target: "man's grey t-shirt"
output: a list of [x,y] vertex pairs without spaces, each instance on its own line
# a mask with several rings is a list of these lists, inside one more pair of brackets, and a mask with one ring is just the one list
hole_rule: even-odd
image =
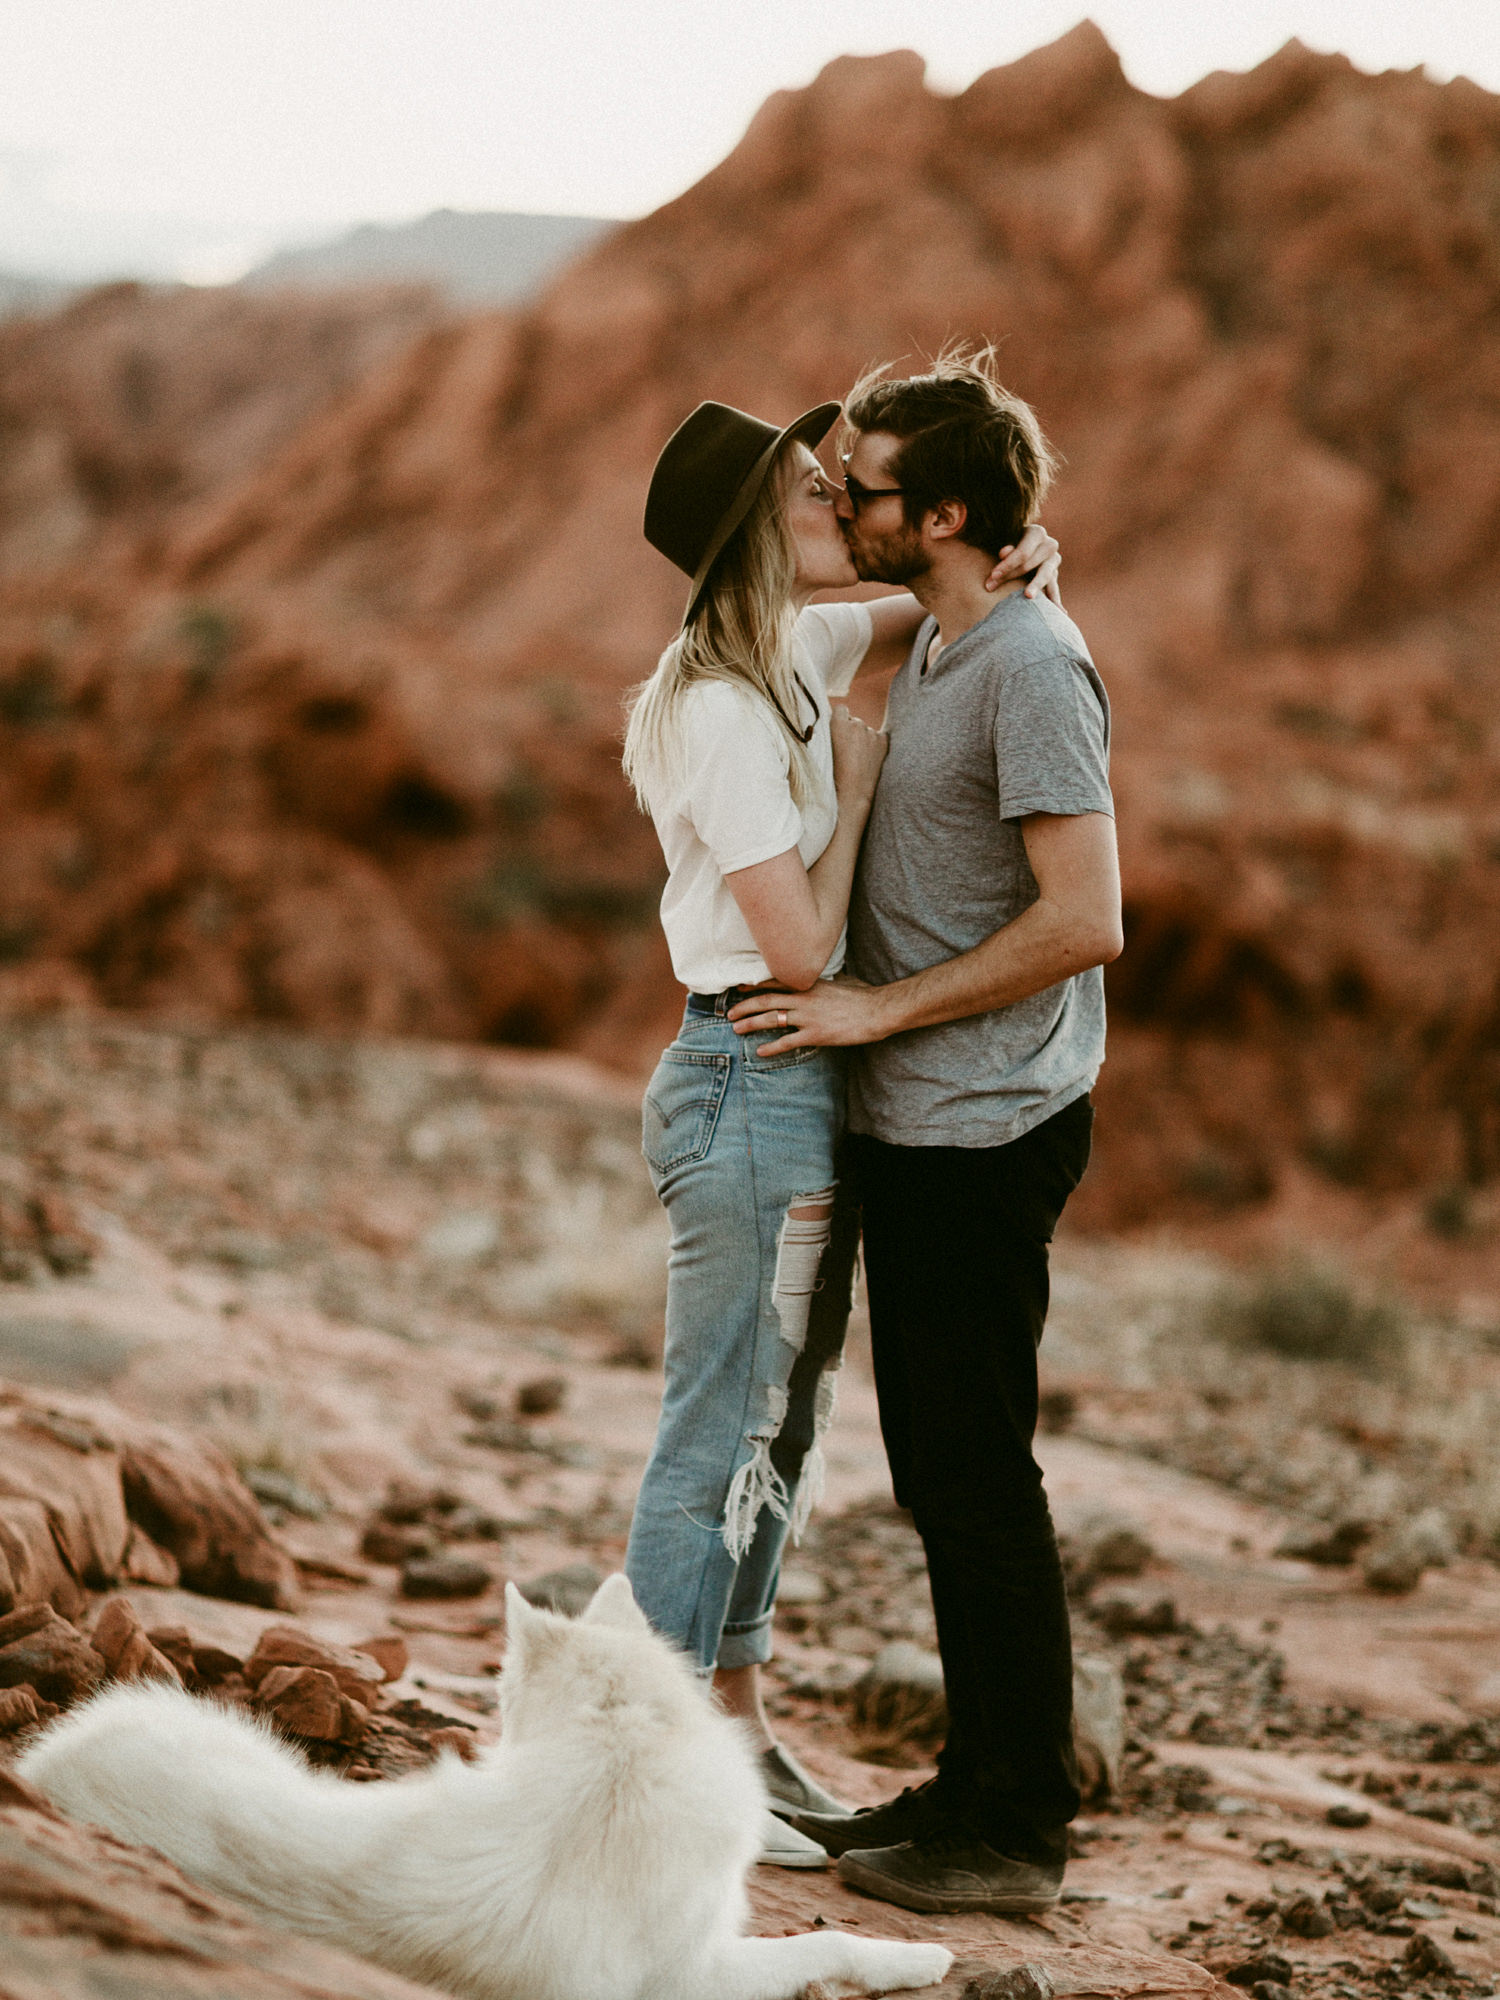
[[[937,623],[927,619],[891,687],[887,723],[891,741],[869,821],[850,906],[848,967],[859,979],[883,985],[969,950],[1020,915],[1039,895],[1018,822],[1029,814],[1113,813],[1108,776],[1109,708],[1104,689],[1079,630],[1051,601],[1016,592],[924,666]],[[1016,1139],[1091,1089],[1104,1054],[1103,969],[1095,967],[1000,1010],[906,1032],[854,1051],[850,1071],[850,1129],[899,1145],[986,1147]]]

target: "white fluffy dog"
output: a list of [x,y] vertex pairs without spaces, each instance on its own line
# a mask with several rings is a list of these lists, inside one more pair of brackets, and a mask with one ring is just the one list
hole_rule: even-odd
[[684,1659],[650,1629],[622,1575],[609,1577],[578,1621],[534,1609],[507,1588],[508,1652],[500,1684],[502,1740],[471,1766],[448,1753],[431,1770],[390,1782],[354,1785],[312,1769],[263,1725],[172,1688],[137,1686],[110,1689],[53,1725],[22,1758],[19,1772],[62,1810],[162,1852],[200,1882],[247,1903],[272,1923],[339,1945],[403,1975],[475,2000],[791,2000],[816,1981],[828,1996],[876,1994],[939,1983],[952,1960],[941,1945],[864,1939],[831,1930],[784,1938],[746,1938],[745,1876],[757,1852],[764,1797],[753,1758],[736,1724],[712,1708]]

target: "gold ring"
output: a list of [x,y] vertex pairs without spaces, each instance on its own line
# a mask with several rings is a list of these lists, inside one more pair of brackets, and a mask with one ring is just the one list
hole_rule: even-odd
[[788,1016],[786,1010],[779,1010],[778,1015],[778,1021],[780,1028],[785,1029],[788,1024]]

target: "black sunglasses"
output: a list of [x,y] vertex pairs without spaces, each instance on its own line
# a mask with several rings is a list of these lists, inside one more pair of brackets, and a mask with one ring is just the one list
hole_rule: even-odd
[[790,733],[804,745],[809,743],[816,729],[819,711],[815,700],[810,694],[800,676],[794,669],[793,677],[802,695],[814,712],[814,720],[803,729],[799,729],[787,714],[773,691],[767,689],[770,700]]
[[846,470],[844,484],[851,505],[857,513],[863,504],[876,498],[903,494],[905,489],[897,486],[882,488],[871,488],[864,485]]

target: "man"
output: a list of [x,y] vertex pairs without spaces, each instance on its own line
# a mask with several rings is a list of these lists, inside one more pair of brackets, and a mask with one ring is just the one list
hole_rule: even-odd
[[1118,874],[1107,766],[1108,702],[1081,635],[1058,607],[1012,583],[993,596],[984,587],[999,550],[1018,541],[1046,491],[1053,460],[1032,411],[995,381],[991,354],[948,353],[911,381],[866,376],[848,398],[844,533],[861,578],[909,585],[930,614],[890,687],[890,741],[850,906],[849,977],[800,993],[757,994],[731,1011],[741,1031],[786,1025],[765,1055],[812,1045],[851,1044],[848,1171],[861,1204],[876,1380],[895,1493],[924,1539],[951,1718],[936,1780],[883,1806],[850,1815],[790,1814],[792,1823],[841,1856],[840,1875],[868,1892],[918,1910],[1031,1913],[1057,1901],[1078,1792],[1071,1738],[1071,1648],[1063,1577],[1033,1441],[1037,1408],[1036,1352],[1048,1302],[1047,1243],[1089,1156],[1092,1085],[1104,1053],[1102,966],[1121,950]]

